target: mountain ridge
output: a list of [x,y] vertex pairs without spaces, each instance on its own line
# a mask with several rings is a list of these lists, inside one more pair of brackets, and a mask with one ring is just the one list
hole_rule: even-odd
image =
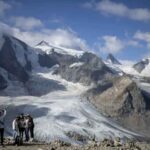
[[[131,138],[138,137],[139,135],[123,128],[110,120],[100,112],[81,95],[94,87],[100,85],[105,81],[110,81],[114,78],[120,77],[119,73],[114,72],[110,67],[106,65],[100,57],[92,53],[84,51],[77,53],[73,49],[70,53],[64,49],[67,53],[63,53],[56,48],[52,52],[48,53],[39,49],[30,47],[23,42],[12,37],[7,36],[8,40],[4,41],[5,46],[0,51],[0,55],[2,63],[0,63],[0,76],[2,76],[0,82],[4,84],[1,91],[0,89],[1,101],[1,105],[8,105],[8,114],[6,118],[8,122],[19,113],[29,113],[34,117],[37,124],[35,131],[36,135],[35,135],[38,140],[50,141],[57,138],[72,143],[81,143],[89,140],[95,137],[99,140],[108,136],[112,138],[118,137],[122,138]],[[23,80],[19,75],[24,73],[28,75],[27,80]],[[82,140],[73,139],[72,133],[74,135],[80,135]],[[43,130],[43,126],[40,122],[40,118],[44,122],[44,126],[49,132]],[[9,125],[6,130],[11,134],[11,129]],[[115,84],[110,85],[115,89]],[[138,95],[138,90],[133,94]],[[9,49],[7,53],[7,46],[9,46]],[[121,99],[117,102],[121,103]],[[48,126],[50,122],[52,126]],[[9,60],[12,60],[11,65]],[[12,68],[17,69],[12,71]]]
[[122,65],[121,64],[111,53],[109,53],[106,59],[106,61],[112,64],[118,65]]

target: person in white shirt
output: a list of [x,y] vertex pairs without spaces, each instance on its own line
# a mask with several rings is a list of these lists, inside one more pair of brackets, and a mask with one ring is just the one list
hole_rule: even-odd
[[4,121],[6,114],[6,110],[5,109],[1,109],[0,112],[0,135],[1,139],[0,137],[1,141],[1,144],[3,147],[4,143],[3,145],[4,139]]
[[19,134],[19,126],[18,128],[19,123],[19,119],[20,119],[18,115],[13,121],[12,123],[13,135],[14,141],[14,145],[18,144],[17,143],[16,138]]
[[29,117],[28,116],[30,115],[26,115],[25,118],[25,139],[28,143],[29,139]]

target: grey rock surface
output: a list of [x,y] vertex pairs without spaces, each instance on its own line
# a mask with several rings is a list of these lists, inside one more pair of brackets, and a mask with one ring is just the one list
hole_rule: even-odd
[[109,81],[107,80],[100,84],[96,87],[88,91],[84,96],[101,112],[105,115],[111,118],[115,121],[116,121],[123,126],[131,130],[147,136],[149,136],[150,132],[150,112],[147,108],[147,104],[143,95],[143,94],[134,81],[128,77],[124,76],[122,77],[113,78],[113,79]]
[[137,72],[141,73],[149,63],[149,59],[144,59],[146,60],[143,60],[133,65],[133,67]]

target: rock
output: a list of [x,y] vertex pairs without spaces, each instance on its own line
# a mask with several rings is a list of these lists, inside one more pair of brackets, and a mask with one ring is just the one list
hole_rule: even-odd
[[[4,36],[5,41],[0,51],[0,67],[4,68],[6,70],[16,76],[20,81],[25,82],[29,79],[29,76],[25,69],[17,60],[15,52],[13,47],[12,46],[12,42],[10,38],[6,36]],[[9,64],[8,62],[9,60]]]
[[146,60],[143,60],[133,65],[133,67],[137,72],[141,73],[149,63],[149,59],[144,59]]
[[144,96],[140,89],[137,85],[130,77],[126,76],[121,76],[123,77],[115,77],[111,79],[107,80],[101,81],[98,86],[96,86],[85,93],[83,97],[90,101],[98,110],[106,116],[107,116],[113,119],[119,123],[119,124],[128,129],[134,131],[149,137],[150,131],[150,118],[149,103],[147,103],[148,99],[146,101]]
[[112,117],[124,116],[133,112],[141,113],[144,112],[145,108],[145,103],[142,95],[140,90],[137,86],[135,82],[132,81],[129,77],[125,76],[121,77],[114,78],[110,81],[105,84],[101,84],[94,89],[90,89],[92,90],[88,91],[87,98],[89,95],[91,91],[91,94],[89,100],[101,111],[107,114]]
[[72,131],[69,132],[66,134],[68,137],[77,141],[79,141],[83,143],[88,140],[89,137],[81,135],[75,132],[70,132]]
[[[61,55],[61,59],[60,60],[57,55],[57,59],[58,63],[59,61],[60,66],[54,73],[54,74],[58,74],[65,79],[69,81],[75,82],[79,82],[85,84],[85,85],[89,85],[89,84],[93,83],[97,84],[97,82],[105,78],[110,78],[113,74],[113,72],[105,65],[101,59],[102,58],[97,57],[96,55],[91,53],[85,52],[81,57],[81,58],[74,57],[65,55]],[[83,63],[82,65],[74,67],[69,67],[74,63],[79,63],[77,62]],[[64,59],[63,58],[66,58],[66,60]],[[61,60],[63,59],[63,61]]]
[[0,90],[2,90],[6,88],[7,88],[7,82],[4,77],[0,74]]
[[57,60],[54,58],[50,56],[52,55],[42,54],[38,54],[38,59],[40,66],[50,68],[55,65],[58,64],[59,64]]
[[114,139],[114,145],[115,147],[119,147],[122,146],[121,141],[119,137],[118,137]]
[[121,64],[112,54],[108,54],[107,59],[106,57],[106,61],[112,64],[118,65],[122,65]]

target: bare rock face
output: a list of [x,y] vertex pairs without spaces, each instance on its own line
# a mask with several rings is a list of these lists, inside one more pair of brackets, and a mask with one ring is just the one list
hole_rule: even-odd
[[149,59],[144,59],[146,60],[143,60],[133,65],[133,67],[137,72],[141,73],[149,63]]
[[104,83],[98,86],[99,89],[96,88],[91,91],[94,92],[94,93],[90,99],[91,102],[99,109],[110,116],[113,117],[121,116],[126,115],[132,112],[138,113],[142,113],[145,109],[145,103],[142,95],[140,90],[132,80],[128,77],[120,77],[113,79],[108,83]]
[[9,37],[5,36],[4,35],[5,41],[5,43],[4,43],[2,48],[0,52],[0,67],[4,68],[6,70],[16,76],[20,81],[25,82],[29,79],[28,73],[26,72],[25,68],[21,66],[19,62],[17,60],[14,50],[12,46],[12,43]]
[[121,65],[121,64],[112,54],[108,54],[107,59],[106,57],[106,61],[112,64]]
[[6,88],[7,86],[7,82],[4,77],[0,74],[0,90],[2,90]]
[[114,78],[110,81],[105,81],[95,88],[90,90],[85,94],[88,100],[101,112],[107,116],[113,119],[119,123],[123,126],[133,131],[149,136],[150,132],[150,115],[149,110],[145,109],[147,108],[146,103],[141,91],[137,86],[136,83],[126,76]]
[[53,57],[50,56],[52,55],[42,54],[38,54],[38,58],[40,59],[38,59],[40,66],[50,68],[55,65],[58,64],[57,60]]
[[[79,82],[84,84],[87,85],[91,84],[92,83],[96,83],[101,80],[105,78],[105,79],[111,77],[113,74],[113,72],[105,65],[101,59],[102,58],[97,57],[96,55],[91,53],[85,52],[80,58],[69,56],[61,56],[61,60],[57,55],[57,59],[60,65],[60,67],[56,70],[55,74],[57,74],[61,75],[61,77],[69,81],[75,82]],[[82,63],[82,65],[76,66],[72,66],[73,63]]]

